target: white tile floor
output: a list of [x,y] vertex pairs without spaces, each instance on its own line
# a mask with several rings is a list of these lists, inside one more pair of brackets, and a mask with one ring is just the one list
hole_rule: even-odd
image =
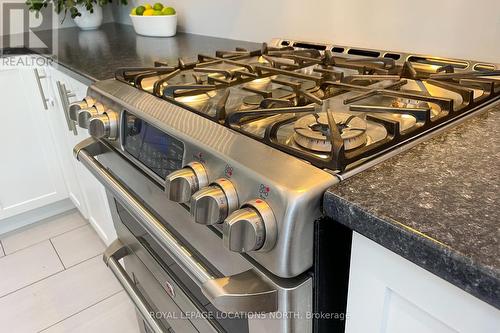
[[95,332],[138,333],[135,311],[132,304],[112,274],[102,261],[102,253],[105,247],[93,229],[77,211],[71,211],[10,234],[0,236],[0,332],[52,332]]

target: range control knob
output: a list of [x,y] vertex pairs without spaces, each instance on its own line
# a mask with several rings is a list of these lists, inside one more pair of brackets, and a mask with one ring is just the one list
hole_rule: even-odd
[[186,203],[190,201],[192,195],[201,188],[208,185],[208,177],[204,166],[198,162],[190,162],[188,165],[181,169],[170,173],[166,178],[166,190],[169,200],[180,203]]
[[117,113],[113,111],[109,110],[104,113],[95,115],[89,120],[88,128],[89,134],[93,137],[100,139],[102,138],[106,138],[111,140],[115,140],[118,136],[118,129],[119,117]]
[[273,212],[269,205],[264,201],[260,199],[256,199],[246,203],[239,209],[235,211],[225,219],[223,227],[223,238],[224,246],[232,251],[240,253],[254,251],[260,251],[265,252],[270,250],[274,247],[277,237],[277,226],[275,217]]
[[77,123],[79,127],[87,129],[89,128],[89,123],[91,118],[97,115],[98,115],[97,109],[93,108],[95,107],[89,107],[91,108],[87,108],[79,110],[77,114]]
[[105,111],[104,107],[101,103],[97,103],[93,106],[88,108],[82,109],[77,113],[77,122],[78,126],[82,128],[87,129],[89,128],[89,123],[91,118],[100,114],[103,114]]
[[69,105],[68,114],[69,112],[69,118],[73,121],[77,122],[78,118],[77,117],[78,113],[81,109],[85,109],[93,106],[96,102],[94,98],[87,96],[82,101],[74,102]]
[[215,181],[207,187],[201,189],[192,195],[191,200],[190,211],[194,218],[195,222],[200,224],[211,225],[223,222],[226,217],[232,212],[237,209],[239,204],[236,190],[231,182],[226,179],[222,178]]

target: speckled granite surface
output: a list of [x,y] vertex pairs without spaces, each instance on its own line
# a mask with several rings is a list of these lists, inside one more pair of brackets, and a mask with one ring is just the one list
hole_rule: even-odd
[[[153,66],[154,61],[159,60],[175,65],[179,57],[190,59],[200,53],[214,55],[216,50],[233,50],[237,47],[252,49],[260,48],[260,44],[220,38],[183,33],[178,33],[175,37],[167,38],[157,38],[140,36],[135,33],[132,26],[114,23],[103,24],[99,30],[91,31],[83,31],[78,28],[67,28],[58,30],[58,50],[56,59],[60,65],[69,70],[68,74],[79,74],[74,78],[86,80],[88,84],[94,81],[112,78],[116,69],[120,67]],[[47,45],[51,45],[52,31],[39,31],[34,34]],[[22,51],[27,49],[20,48],[12,51]],[[9,50],[5,48],[4,53],[8,54]],[[8,45],[5,41],[2,45]]]
[[481,114],[370,169],[352,177],[329,189],[324,198],[324,212],[334,219],[470,293],[500,309],[500,105]]

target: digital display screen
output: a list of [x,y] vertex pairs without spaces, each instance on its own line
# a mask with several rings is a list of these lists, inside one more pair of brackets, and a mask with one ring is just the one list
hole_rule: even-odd
[[184,150],[184,146],[182,142],[161,131],[139,118],[125,111],[124,116],[125,132],[123,144],[126,152],[133,156],[137,159],[157,175],[164,179],[169,173],[182,168]]

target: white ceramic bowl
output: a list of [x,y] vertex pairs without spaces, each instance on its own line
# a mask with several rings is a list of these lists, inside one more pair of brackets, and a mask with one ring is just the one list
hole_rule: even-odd
[[133,15],[129,14],[131,19],[135,30],[137,34],[145,36],[156,37],[170,37],[176,35],[177,19],[177,14],[171,15],[145,16]]

